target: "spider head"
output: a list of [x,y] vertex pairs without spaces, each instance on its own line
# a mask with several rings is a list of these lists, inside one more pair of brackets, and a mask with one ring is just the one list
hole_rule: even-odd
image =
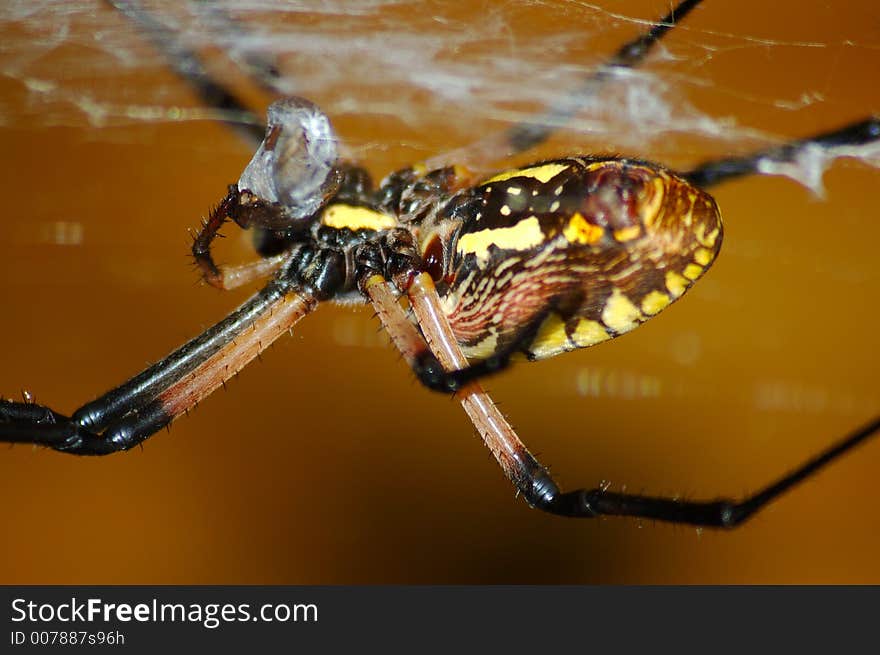
[[269,107],[266,136],[237,182],[239,212],[250,226],[255,224],[274,229],[290,228],[301,222],[306,222],[334,196],[339,188],[341,175],[337,165],[337,141],[328,117],[314,104],[302,98],[290,97],[275,102]]

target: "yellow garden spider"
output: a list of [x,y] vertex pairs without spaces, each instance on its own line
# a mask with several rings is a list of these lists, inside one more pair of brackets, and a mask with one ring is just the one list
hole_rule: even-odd
[[[239,337],[231,346],[219,327],[191,343],[206,344],[207,354],[190,345],[117,390],[74,415],[76,422],[33,403],[5,402],[5,440],[41,443],[68,452],[100,454],[130,447],[198,400],[310,308],[316,300],[356,296],[357,290],[370,297],[394,339],[427,385],[447,391],[477,376],[503,367],[510,352],[520,351],[537,358],[600,341],[632,328],[679,296],[711,262],[720,244],[720,227],[710,199],[685,182],[707,185],[726,176],[751,173],[757,161],[791,156],[797,147],[725,163],[712,163],[678,177],[649,163],[622,159],[561,159],[476,181],[456,169],[433,173],[412,169],[392,175],[376,196],[367,192],[362,171],[345,165],[316,175],[317,189],[304,193],[307,206],[281,212],[244,192],[262,183],[261,173],[250,170],[237,188],[231,190],[197,242],[196,256],[209,282],[227,287],[241,271],[223,273],[213,266],[207,246],[225,218],[262,229],[261,253],[268,257],[254,272],[269,266],[282,270],[266,290],[244,306],[254,313],[244,320],[240,312],[223,325]],[[551,483],[475,386],[462,400],[508,474],[531,503],[561,514],[625,513],[699,524],[731,524],[739,519],[721,506],[642,498],[607,492],[553,496]],[[457,338],[473,356],[490,356],[467,373],[444,374],[392,298],[398,291],[408,294],[422,330],[447,368],[464,366],[442,322],[432,323],[433,283],[439,282],[446,316],[473,317],[453,323]],[[809,140],[815,144],[862,143],[877,136],[877,121],[867,121]],[[573,272],[575,253],[582,255],[580,277],[548,282],[534,295],[513,283],[532,265],[537,272],[532,285]],[[693,228],[660,239],[649,232],[664,215],[686,217],[691,212]],[[521,150],[543,138],[543,133],[515,130],[510,133],[511,150]],[[277,143],[298,143],[299,137],[286,126],[270,130],[268,151]],[[640,244],[653,247],[668,241],[669,248],[653,255],[651,247],[635,258],[604,261],[605,254],[632,256]],[[306,102],[277,106],[275,112],[302,110],[311,122],[322,117]],[[612,65],[634,65],[643,51],[624,49]],[[674,13],[679,19],[697,3],[685,1]],[[486,292],[492,281],[514,295]],[[489,316],[481,313],[491,299],[500,303]],[[564,267],[550,269],[554,257],[565,254]],[[514,206],[514,197],[538,199],[521,207]],[[666,28],[655,28],[643,42],[662,36]],[[876,423],[857,434],[867,437]],[[664,203],[681,203],[674,212]],[[407,229],[394,231],[400,219]]]

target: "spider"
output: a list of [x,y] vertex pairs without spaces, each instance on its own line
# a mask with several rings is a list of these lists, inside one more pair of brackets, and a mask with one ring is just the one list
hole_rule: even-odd
[[[581,156],[544,161],[481,178],[460,167],[417,166],[393,173],[374,189],[364,169],[336,159],[327,117],[305,99],[288,99],[272,105],[264,141],[237,184],[232,185],[195,240],[193,253],[207,283],[227,289],[272,272],[268,285],[220,323],[131,380],[67,416],[33,402],[2,401],[0,438],[10,442],[29,442],[80,455],[108,454],[136,446],[206,396],[322,301],[369,301],[386,329],[420,381],[435,391],[456,393],[501,468],[530,506],[565,516],[626,515],[723,528],[736,526],[808,475],[873,434],[880,424],[878,419],[851,434],[823,454],[743,501],[692,502],[588,489],[564,493],[522,443],[480,387],[479,378],[503,370],[515,355],[538,360],[625,334],[679,299],[713,262],[721,246],[722,230],[717,206],[704,189],[726,179],[753,173],[767,161],[787,161],[807,147],[831,148],[865,143],[880,138],[878,120],[868,119],[770,151],[735,159],[715,160],[681,173],[639,159]],[[228,220],[256,231],[260,262],[226,270],[215,265],[209,249],[221,226]],[[588,90],[600,85],[615,67],[637,66],[651,47],[699,3],[686,0],[636,40],[625,45],[588,84]],[[519,126],[505,134],[502,146],[511,154],[532,148],[548,136],[546,128]],[[398,297],[409,300],[415,323],[400,308]],[[202,90],[217,103],[216,88]]]

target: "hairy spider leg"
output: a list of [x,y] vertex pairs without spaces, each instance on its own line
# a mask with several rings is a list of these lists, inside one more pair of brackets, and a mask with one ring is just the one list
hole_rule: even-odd
[[[424,272],[413,278],[408,295],[422,330],[422,335],[409,320],[397,301],[392,287],[381,275],[373,275],[361,286],[369,297],[384,327],[407,362],[415,369],[426,350],[430,349],[445,367],[451,370],[465,366],[467,361],[454,338],[439,303],[432,279]],[[508,477],[531,505],[541,506],[545,496],[552,497],[559,492],[549,475],[520,440],[510,424],[478,382],[467,383],[459,392],[458,396],[463,407],[483,441]]]
[[266,277],[278,269],[289,256],[286,251],[273,256],[263,258],[239,265],[217,265],[212,256],[211,245],[219,235],[220,228],[229,220],[229,215],[235,213],[238,203],[239,194],[235,185],[231,185],[229,192],[222,202],[210,212],[208,218],[204,220],[201,229],[194,237],[191,249],[194,260],[202,275],[202,279],[211,286],[223,290],[230,290]]
[[249,299],[221,321],[131,379],[78,409],[69,417],[57,413],[44,406],[29,402],[18,402],[0,399],[0,441],[23,442],[44,445],[66,453],[82,455],[104,455],[128,449],[140,443],[190,409],[236,374],[277,338],[316,307],[317,301],[280,276]]
[[[593,518],[599,516],[628,516],[703,527],[733,528],[741,524],[789,490],[873,436],[880,430],[880,417],[849,434],[818,455],[754,493],[740,500],[722,498],[708,501],[691,501],[665,497],[611,492],[599,487],[562,492],[549,473],[528,450],[486,392],[474,381],[468,381],[459,391],[459,399],[481,438],[501,467],[504,473],[531,506],[553,514],[576,518]],[[420,335],[397,302],[390,286],[381,276],[374,275],[363,285],[381,320],[396,346],[413,368],[417,367],[423,351],[428,347],[448,371],[463,368],[467,361],[442,310],[439,297],[429,274],[421,273],[413,278],[407,293],[412,309],[424,336]]]

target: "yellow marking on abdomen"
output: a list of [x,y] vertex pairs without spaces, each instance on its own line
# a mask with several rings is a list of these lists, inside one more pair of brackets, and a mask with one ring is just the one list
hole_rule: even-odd
[[378,230],[391,229],[397,225],[397,221],[392,217],[383,213],[366,207],[343,204],[332,204],[323,212],[321,220],[322,224],[332,228],[340,229],[347,228],[354,231],[363,229]]
[[673,298],[677,298],[683,294],[689,283],[687,279],[683,277],[675,271],[667,271],[665,278],[666,287]]
[[696,237],[700,244],[706,248],[712,248],[715,244],[720,230],[717,227],[709,233],[705,235],[705,227],[701,225],[697,227]]
[[527,250],[541,244],[545,239],[537,217],[533,216],[520,221],[511,227],[501,228],[491,228],[467,234],[461,236],[456,247],[457,252],[463,256],[470,253],[474,253],[478,260],[485,260],[488,256],[488,249],[491,244],[501,249]]
[[589,223],[580,213],[575,213],[570,220],[563,231],[563,235],[570,243],[591,244],[595,244],[601,239],[604,233],[604,229],[600,226]]
[[514,169],[503,172],[483,182],[483,185],[506,180],[516,177],[524,177],[536,179],[543,183],[547,182],[561,172],[569,168],[570,164],[554,163],[544,164],[544,165],[521,169]]
[[570,343],[566,331],[565,323],[556,313],[551,313],[542,323],[534,339],[528,348],[534,357],[540,359],[550,357],[570,348]]
[[697,279],[701,275],[703,271],[702,267],[696,264],[688,264],[685,268],[683,273],[685,277],[692,281]]
[[644,318],[639,310],[619,289],[615,289],[607,301],[602,313],[602,320],[604,324],[619,333],[627,332],[635,327]]
[[644,297],[641,303],[641,308],[644,313],[652,316],[658,313],[671,303],[671,298],[666,294],[657,290],[653,290]]
[[612,338],[599,322],[587,319],[580,319],[570,339],[579,347],[587,347]]
[[462,346],[462,350],[468,359],[486,359],[497,351],[498,343],[497,334],[492,333],[477,343],[471,346]]
[[694,260],[699,264],[703,266],[707,266],[711,262],[713,258],[713,253],[709,250],[704,248],[700,248],[695,251],[694,256]]

